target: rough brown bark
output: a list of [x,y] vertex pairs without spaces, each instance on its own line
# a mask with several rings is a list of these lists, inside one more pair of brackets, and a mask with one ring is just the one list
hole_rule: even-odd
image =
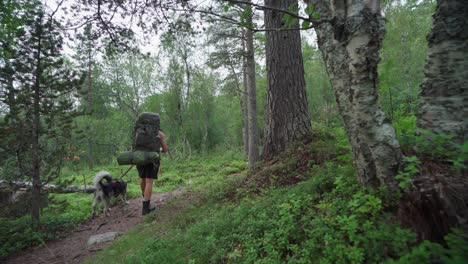
[[361,183],[366,184],[387,186],[392,190],[397,189],[397,183],[394,177],[397,173],[400,165],[402,154],[393,127],[378,105],[377,96],[377,67],[379,60],[379,52],[384,34],[384,21],[380,13],[379,0],[359,1],[337,1],[309,0],[324,19],[334,19],[329,23],[324,23],[316,26],[319,47],[327,67],[338,105],[352,149],[354,162],[358,172],[358,178]]
[[[265,159],[269,159],[280,152],[284,150],[293,143],[303,140],[309,140],[311,136],[311,131],[310,116],[308,111],[305,87],[304,72],[301,45],[300,32],[297,30],[287,30],[283,31],[266,31],[266,55],[267,77],[267,96],[265,137],[263,154]],[[265,9],[265,28],[280,28],[284,26],[282,21],[283,13],[277,11]],[[265,0],[265,5],[273,8],[287,10],[290,5],[297,4],[297,0],[286,0],[282,1],[274,0]],[[295,28],[299,27],[297,22]]]
[[448,1],[438,0],[436,12],[433,17],[433,27],[431,32],[428,37],[428,51],[425,69],[425,77],[422,84],[421,101],[417,123],[418,128],[427,130],[437,133],[445,133],[454,135],[457,142],[461,144],[466,140],[466,136],[468,123],[468,56],[468,5],[466,0],[454,0]]
[[[254,33],[251,29],[246,29],[246,38],[245,42],[246,46],[246,52],[245,57],[246,63],[247,87],[247,91],[248,129],[248,154],[249,168],[253,169],[259,160],[259,156],[258,143],[259,143],[257,122],[256,89],[255,66],[254,43]],[[246,21],[248,24],[252,24],[252,15],[247,17]]]

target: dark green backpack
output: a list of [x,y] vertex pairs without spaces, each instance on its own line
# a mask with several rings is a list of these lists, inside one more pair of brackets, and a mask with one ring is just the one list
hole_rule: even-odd
[[148,112],[144,112],[139,115],[134,127],[132,134],[132,145],[133,151],[141,151],[156,152],[160,152],[161,142],[159,135],[160,123],[160,119],[159,114]]

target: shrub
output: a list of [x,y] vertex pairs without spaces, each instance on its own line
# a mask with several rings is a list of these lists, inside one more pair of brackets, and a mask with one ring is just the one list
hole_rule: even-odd
[[395,258],[408,253],[409,246],[417,241],[415,234],[394,224],[392,216],[385,212],[380,193],[371,191],[356,183],[353,167],[330,162],[322,167],[313,167],[314,174],[310,180],[289,188],[272,189],[265,191],[263,196],[247,196],[238,203],[226,203],[220,209],[202,216],[196,223],[191,223],[183,229],[173,229],[165,236],[152,239],[144,247],[125,259],[127,263],[141,262],[200,263],[218,263],[222,262],[243,263],[308,263],[312,262],[323,263],[374,263],[381,262],[388,258]]

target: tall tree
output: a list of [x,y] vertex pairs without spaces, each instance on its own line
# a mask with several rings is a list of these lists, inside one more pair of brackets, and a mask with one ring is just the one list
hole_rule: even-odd
[[[248,119],[247,125],[248,131],[248,154],[249,168],[254,168],[256,163],[259,161],[259,152],[258,148],[259,142],[257,120],[256,76],[255,67],[254,33],[252,29],[246,27],[245,32],[245,73],[244,78],[246,78],[247,101]],[[249,25],[253,25],[253,12],[248,12],[246,19],[246,23]],[[251,8],[248,4],[246,8]],[[250,3],[250,0],[246,1]]]
[[453,135],[457,143],[462,144],[466,139],[466,134],[468,131],[468,109],[467,105],[468,97],[468,20],[468,6],[466,1],[462,0],[456,0],[450,1],[442,0],[438,0],[436,12],[433,17],[433,25],[432,30],[428,37],[428,46],[427,57],[421,94],[421,102],[418,114],[417,124],[418,128],[427,130],[437,133],[444,133]]
[[[2,140],[0,150],[1,153],[2,167],[9,172],[3,176],[8,177],[15,178],[21,175],[24,170],[23,155],[28,147],[27,141],[31,138],[31,131],[23,129],[25,126],[25,119],[20,116],[20,111],[25,108],[21,103],[21,99],[19,95],[19,89],[15,82],[15,68],[13,64],[13,60],[17,55],[17,51],[21,36],[24,34],[26,19],[24,12],[33,8],[33,3],[27,4],[23,1],[2,1],[0,4],[0,43],[1,47],[0,52],[0,108],[2,116],[5,119],[1,123],[1,136]],[[16,164],[13,166],[8,166],[8,164]],[[15,131],[15,133],[10,132]]]
[[423,74],[424,63],[427,51],[427,42],[425,38],[430,29],[431,22],[430,17],[433,13],[434,5],[431,1],[418,1],[418,3],[413,3],[414,1],[396,3],[392,2],[385,6],[385,20],[386,33],[381,51],[381,61],[379,64],[379,98],[383,109],[390,119],[394,122],[399,122],[400,117],[403,115],[415,114],[416,112],[420,88],[419,87],[423,79],[424,73]]
[[181,99],[180,104],[178,107],[180,120],[180,130],[181,134],[177,135],[181,138],[182,147],[186,153],[190,156],[192,147],[186,131],[185,122],[183,122],[183,117],[187,111],[193,86],[192,88],[192,73],[194,70],[191,61],[194,56],[194,37],[195,33],[190,22],[190,16],[184,14],[176,18],[172,28],[162,36],[162,46],[164,51],[171,61],[179,63],[184,67],[185,80],[183,84],[186,88],[180,90]]
[[184,93],[184,68],[175,57],[170,59],[166,75],[163,80],[164,86],[167,87],[167,92],[163,101],[164,109],[164,115],[167,119],[166,125],[171,127],[171,131],[175,134],[174,136],[179,140],[180,146],[182,149],[183,155],[189,155],[191,150],[185,145],[185,131],[184,122],[186,117],[186,113],[183,107]]
[[242,129],[243,137],[244,149],[248,158],[249,154],[249,136],[250,132],[249,128],[248,93],[248,86],[247,63],[247,54],[246,50],[247,48],[246,41],[247,29],[242,29],[241,37],[242,49],[241,54],[242,52],[242,72],[243,90],[239,90],[239,97],[240,101],[243,120],[243,125]]
[[[282,151],[294,142],[311,138],[311,126],[307,103],[305,88],[303,61],[302,57],[300,32],[297,30],[286,30],[282,31],[266,31],[266,43],[267,87],[267,117],[265,130],[264,157],[268,159]],[[292,6],[294,10],[297,9],[297,0],[287,0],[283,1],[271,0],[266,0],[265,5],[270,8],[265,9],[265,27],[268,29],[278,29],[284,27],[283,13],[274,9],[287,10]],[[293,27],[298,29],[299,25],[297,21]]]
[[[417,124],[418,128],[437,133],[446,133],[454,136],[454,141],[459,144],[463,144],[466,138],[468,111],[466,105],[468,98],[468,84],[466,80],[468,76],[468,6],[464,0],[439,0],[433,19],[433,26],[428,38],[428,46],[427,57],[421,94],[421,103],[417,118]],[[466,176],[455,171],[439,171],[425,170],[414,183],[415,187],[413,191],[419,197],[406,208],[404,213],[415,217],[409,220],[423,239],[442,241],[444,236],[448,233],[450,227],[459,227],[468,233],[468,186]],[[439,163],[441,160],[434,160],[433,163]],[[412,220],[421,218],[425,221]]]
[[108,91],[110,96],[109,100],[114,102],[126,116],[129,120],[134,121],[143,110],[142,107],[145,97],[149,96],[156,93],[156,86],[157,82],[156,73],[159,66],[155,58],[141,55],[130,52],[131,53],[117,54],[110,56],[104,61],[102,69],[103,72],[100,77],[107,80],[110,86]]
[[74,92],[81,82],[78,74],[68,68],[61,53],[63,40],[59,32],[60,24],[50,16],[45,13],[42,6],[37,2],[33,8],[24,11],[25,19],[24,33],[17,40],[18,45],[13,56],[10,58],[14,69],[13,82],[16,89],[16,100],[8,103],[16,104],[9,109],[18,109],[17,113],[12,113],[14,120],[22,120],[23,127],[12,127],[13,133],[22,134],[22,130],[31,131],[30,138],[25,138],[27,145],[19,155],[25,158],[16,162],[30,161],[31,166],[21,172],[32,177],[32,218],[34,223],[39,224],[40,208],[40,194],[42,183],[58,175],[62,158],[65,152],[67,139],[71,137],[71,119],[74,115],[73,108]]
[[322,18],[331,22],[321,23],[315,27],[317,34],[319,47],[324,58],[335,94],[340,114],[343,119],[345,127],[352,150],[354,162],[357,168],[359,180],[362,184],[385,185],[393,190],[397,188],[397,183],[394,177],[398,172],[402,156],[400,148],[392,125],[378,105],[377,74],[377,67],[379,60],[379,50],[385,33],[384,20],[381,13],[379,0],[363,1],[338,1],[311,0],[307,2],[313,5]]
[[[237,99],[239,103],[241,112],[242,140],[245,154],[248,155],[248,127],[247,104],[247,86],[245,54],[245,30],[228,21],[214,19],[206,18],[210,25],[207,31],[209,35],[207,42],[215,50],[209,53],[208,64],[211,68],[218,69],[223,68],[227,73],[224,79],[224,89],[227,95]],[[237,6],[230,9],[226,16],[233,17],[237,17],[241,9],[237,10]]]
[[[79,43],[77,47],[77,53],[75,57],[80,65],[86,72],[86,78],[83,91],[84,91],[86,96],[83,101],[84,109],[85,113],[91,118],[93,116],[94,108],[94,95],[93,78],[92,74],[95,62],[95,57],[97,53],[95,47],[92,24],[87,24],[84,29],[84,32],[78,36]],[[87,127],[88,153],[88,168],[93,169],[95,161],[94,154],[94,130],[93,126],[90,121]]]

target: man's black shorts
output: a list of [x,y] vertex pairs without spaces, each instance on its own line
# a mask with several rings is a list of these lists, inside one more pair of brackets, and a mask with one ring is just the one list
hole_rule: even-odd
[[158,175],[159,167],[159,161],[157,164],[153,163],[145,165],[137,165],[137,168],[139,175],[140,178],[144,178],[157,179]]

